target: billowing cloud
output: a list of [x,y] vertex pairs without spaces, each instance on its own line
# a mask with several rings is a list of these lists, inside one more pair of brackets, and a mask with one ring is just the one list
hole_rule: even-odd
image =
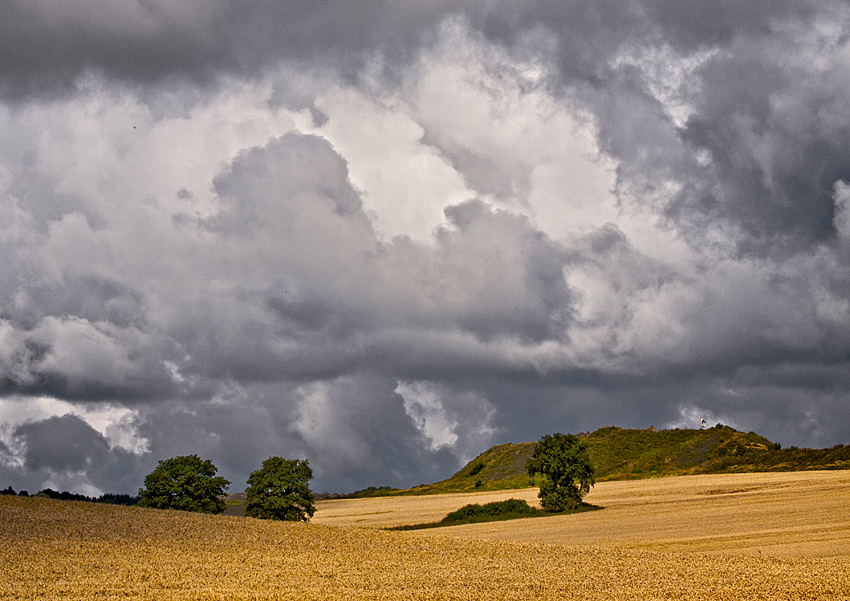
[[0,476],[16,488],[135,492],[157,460],[190,452],[211,458],[237,490],[268,455],[310,459],[318,489],[340,491],[375,485],[408,486],[445,477],[491,444],[613,424],[632,427],[696,426],[702,418],[760,432],[785,444],[820,446],[846,442],[850,385],[850,172],[847,116],[850,11],[844,2],[670,2],[666,0],[575,2],[205,2],[107,3],[85,0],[73,3],[9,2],[0,21],[0,430]]
[[33,470],[47,469],[53,471],[83,471],[88,466],[104,463],[109,453],[109,446],[106,439],[80,418],[70,415],[60,417],[52,417],[42,421],[22,425],[16,429],[15,435],[23,438],[27,448],[24,467]]

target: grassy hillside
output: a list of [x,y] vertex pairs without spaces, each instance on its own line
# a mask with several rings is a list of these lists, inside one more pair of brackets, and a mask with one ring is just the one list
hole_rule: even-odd
[[831,469],[850,469],[850,446],[837,445],[829,449],[782,449],[780,445],[752,432],[744,433],[727,426],[718,425],[705,430],[634,430],[611,427],[600,429],[586,436],[599,481],[616,480],[669,475]]
[[[605,427],[588,434],[580,434],[587,441],[598,481],[632,479],[673,475],[823,469],[850,469],[850,445],[838,445],[829,449],[781,449],[779,445],[758,434],[740,432],[728,426],[719,425],[705,430],[682,429],[658,430],[651,428],[642,430]],[[482,453],[449,479],[429,485],[423,485],[403,490],[374,489],[355,493],[357,497],[499,490],[532,486],[535,482],[525,473],[525,464],[534,450],[534,441],[515,444],[497,445]]]
[[657,431],[651,428],[646,430],[624,429],[613,427],[602,428],[586,436],[590,449],[590,453],[600,481],[639,478],[643,477],[732,471],[731,466],[752,463],[755,458],[778,447],[766,438],[751,432],[741,433],[725,425],[703,430],[678,429]]

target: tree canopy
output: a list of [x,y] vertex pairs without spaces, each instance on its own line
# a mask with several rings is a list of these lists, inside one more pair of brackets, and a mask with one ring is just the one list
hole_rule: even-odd
[[578,507],[582,503],[582,499],[595,483],[594,475],[595,471],[590,459],[587,443],[575,435],[556,433],[551,435],[543,435],[535,446],[532,456],[526,464],[526,469],[530,476],[540,475],[541,479],[539,496],[544,511],[557,512]]
[[145,477],[144,488],[140,489],[140,499],[137,506],[161,509],[173,509],[205,513],[222,513],[225,508],[225,502],[221,497],[231,482],[217,475],[217,469],[210,460],[201,460],[196,454],[161,460],[156,468]]
[[246,490],[247,500],[245,515],[251,517],[291,521],[307,521],[315,512],[314,502],[316,498],[307,485],[314,476],[307,460],[289,460],[278,457],[271,457],[264,461],[261,468],[251,473],[247,482],[248,486]]

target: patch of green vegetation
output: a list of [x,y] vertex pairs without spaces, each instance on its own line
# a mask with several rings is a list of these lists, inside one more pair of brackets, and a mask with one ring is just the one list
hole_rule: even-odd
[[526,501],[518,499],[509,499],[507,500],[487,503],[483,505],[477,504],[468,504],[450,513],[439,522],[426,523],[388,528],[388,530],[413,530],[497,521],[539,517],[550,517],[556,515],[563,515],[600,509],[602,508],[587,504],[583,504],[576,508],[557,513],[552,513],[529,506]]
[[479,461],[473,463],[471,468],[469,472],[469,476],[475,476],[479,474],[483,469],[485,465],[483,462]]
[[518,499],[509,499],[504,501],[491,502],[483,505],[477,504],[468,504],[457,510],[449,513],[439,523],[443,525],[453,525],[521,518],[539,515],[540,510],[530,507],[526,501]]
[[802,471],[807,470],[825,470],[850,469],[850,445],[844,445],[840,444],[827,449],[800,449],[796,447],[785,449],[773,447],[767,450],[744,449],[739,453],[727,454],[717,458],[711,467],[711,472],[707,471],[699,473],[726,472]]

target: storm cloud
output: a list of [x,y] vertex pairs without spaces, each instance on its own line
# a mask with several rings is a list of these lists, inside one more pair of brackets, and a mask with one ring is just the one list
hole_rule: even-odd
[[492,444],[601,427],[694,427],[704,419],[759,432],[786,445],[825,446],[847,441],[850,341],[850,8],[843,2],[477,2],[271,2],[7,2],[0,10],[0,369],[0,476],[16,489],[61,488],[84,493],[135,492],[159,459],[193,453],[212,459],[237,490],[268,455],[310,459],[318,490],[346,491],[373,485],[410,486],[443,478]]

